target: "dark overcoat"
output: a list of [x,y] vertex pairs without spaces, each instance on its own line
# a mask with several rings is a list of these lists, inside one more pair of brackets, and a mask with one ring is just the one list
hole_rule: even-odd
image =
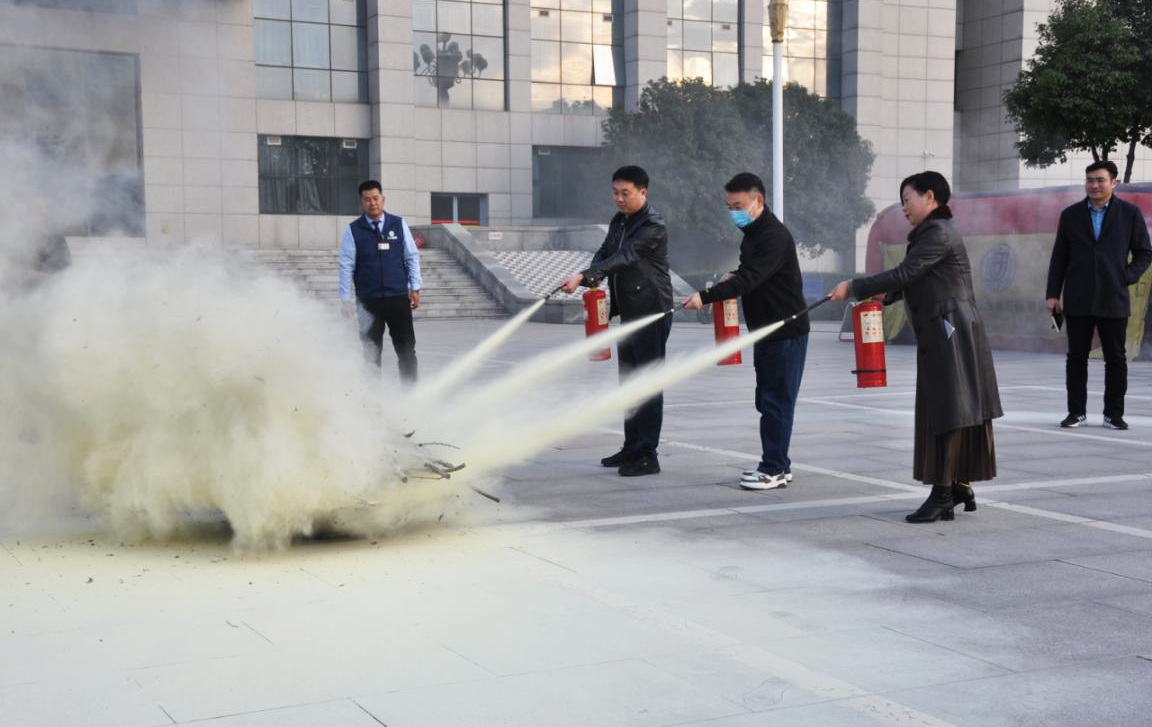
[[1152,245],[1142,211],[1135,205],[1113,196],[1106,210],[1099,239],[1095,239],[1087,198],[1070,206],[1061,213],[1051,258],[1046,291],[1046,298],[1059,298],[1063,291],[1063,309],[1067,315],[1118,318],[1130,317],[1131,307],[1128,287],[1136,283],[1152,261]]
[[962,239],[949,219],[929,218],[911,231],[905,259],[896,267],[873,276],[852,280],[852,293],[859,300],[887,292],[886,304],[903,298],[917,341],[916,415],[923,418],[931,435],[939,435],[955,429],[977,425],[1003,415],[990,347],[974,297],[969,259]]

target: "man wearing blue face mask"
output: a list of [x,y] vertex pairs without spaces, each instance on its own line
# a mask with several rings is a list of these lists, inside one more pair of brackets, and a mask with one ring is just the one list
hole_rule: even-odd
[[[690,309],[736,297],[741,297],[747,327],[752,331],[788,317],[806,306],[795,241],[787,228],[766,208],[764,183],[755,175],[744,171],[732,178],[725,186],[728,207],[732,222],[743,232],[738,269],[728,274],[717,285],[692,295],[684,305]],[[792,480],[789,452],[795,407],[805,362],[810,322],[806,315],[785,325],[777,332],[754,345],[754,365],[756,380],[755,400],[760,419],[762,458],[756,469],[744,471],[739,486],[749,490],[765,490],[786,487]]]

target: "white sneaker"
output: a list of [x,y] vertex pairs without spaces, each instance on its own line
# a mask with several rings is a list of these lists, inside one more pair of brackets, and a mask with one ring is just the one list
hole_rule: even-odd
[[[741,472],[741,482],[755,483],[759,481],[762,473],[757,470],[747,470]],[[790,470],[786,470],[783,474],[785,482],[790,485],[793,481],[793,475]]]
[[766,490],[784,488],[788,487],[787,478],[787,473],[780,473],[775,475],[756,472],[756,478],[747,480],[742,476],[741,480],[739,484],[742,489],[751,490]]

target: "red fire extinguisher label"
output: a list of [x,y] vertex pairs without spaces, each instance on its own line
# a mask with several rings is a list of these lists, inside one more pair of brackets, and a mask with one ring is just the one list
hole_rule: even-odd
[[867,344],[872,343],[882,343],[884,339],[882,313],[881,311],[866,311],[860,314],[861,330],[861,343]]
[[609,319],[609,310],[607,300],[602,298],[597,301],[597,317],[599,326],[604,326],[608,325]]
[[739,311],[736,299],[726,299],[723,304],[724,327],[739,327]]

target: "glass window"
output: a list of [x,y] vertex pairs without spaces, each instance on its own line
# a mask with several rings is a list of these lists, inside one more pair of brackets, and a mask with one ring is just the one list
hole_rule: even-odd
[[713,61],[713,85],[719,88],[735,86],[739,83],[739,56],[734,53],[714,53],[712,57]]
[[446,103],[440,105],[449,108],[468,109],[472,108],[473,98],[473,81],[470,79],[442,79],[441,80],[445,85],[454,80],[454,84],[441,87],[445,94]]
[[[788,26],[783,45],[784,63],[787,69],[785,76],[787,80],[799,83],[818,95],[827,95],[829,91],[829,55],[837,55],[838,51],[830,52],[829,45],[837,36],[828,26],[837,19],[841,0],[793,0],[789,6]],[[772,66],[770,28],[766,21],[763,28],[765,53],[763,74],[765,78],[772,78]]]
[[712,50],[711,33],[711,24],[703,22],[684,21],[684,49],[691,50],[708,51]]
[[[466,75],[470,75],[477,79],[503,80],[504,76],[503,40],[499,38],[473,37],[471,41],[471,56],[467,56],[461,68]],[[470,67],[466,65],[470,62]]]
[[328,0],[292,0],[292,15],[294,20],[315,22],[322,23],[328,23],[329,19],[328,14]]
[[449,0],[440,0],[437,4],[437,30],[442,33],[463,34],[468,34],[472,33],[471,24],[471,13],[470,2],[453,2]]
[[711,53],[706,53],[687,51],[684,54],[684,77],[688,79],[699,78],[708,84],[712,84],[712,78]]
[[260,64],[290,66],[292,61],[291,23],[265,20],[254,20],[254,39],[256,63]]
[[694,20],[711,21],[711,0],[683,0],[683,4],[684,8],[682,17],[687,20]]
[[413,74],[424,81],[416,81],[416,103],[420,105],[459,108],[503,109],[505,105],[504,81],[505,77],[504,8],[502,1],[492,2],[485,0],[437,0],[433,19],[424,10],[420,24],[414,23],[413,42]]
[[360,181],[368,177],[368,141],[359,139],[259,135],[258,140],[258,163],[260,212],[266,214],[358,214],[360,210],[356,190]]
[[[740,79],[739,61],[733,64],[730,57],[721,58],[720,54],[738,56],[740,49],[739,20],[739,0],[669,0],[666,44],[668,51],[667,72],[670,79],[699,78],[717,87],[737,84]],[[733,81],[731,72],[734,68],[736,75]]]
[[561,43],[561,80],[566,84],[592,84],[592,46],[583,44]]
[[330,68],[329,41],[329,26],[310,23],[294,23],[292,25],[292,46],[293,65],[298,67],[313,68]]
[[352,103],[357,103],[367,99],[367,74],[354,72],[333,71],[331,80],[332,86],[332,98],[333,102]]
[[611,45],[614,39],[613,34],[614,16],[611,14],[605,14],[599,13],[592,16],[592,40],[594,43]]
[[254,0],[254,5],[253,9],[255,18],[267,18],[288,20],[291,19],[291,0]]
[[559,13],[553,10],[533,8],[531,18],[531,38],[535,40],[560,40],[560,34]]
[[253,5],[256,70],[257,97],[328,101],[334,98],[342,102],[367,102],[366,0],[255,0]]
[[436,5],[435,0],[414,0],[413,5],[413,31],[428,31],[435,32],[436,26]]
[[294,99],[310,101],[331,101],[330,78],[330,72],[325,70],[312,70],[296,68],[293,72],[294,80],[293,85]]
[[[539,112],[561,112],[561,87],[559,84],[547,83],[533,83],[531,95],[532,97],[532,111]],[[557,74],[560,68],[557,65]]]
[[340,26],[334,25],[329,27],[331,56],[331,68],[335,70],[355,71],[366,66],[363,30],[352,26]]
[[504,34],[504,26],[503,7],[499,5],[488,5],[472,3],[472,32],[477,35],[489,36],[502,38]]
[[465,225],[481,225],[481,203],[479,195],[457,195],[457,219],[460,224]]
[[532,41],[532,81],[560,83],[560,46],[559,42],[543,41]]
[[684,52],[680,50],[669,49],[667,52],[667,72],[669,80],[682,80],[684,77]]
[[256,66],[256,92],[258,97],[265,98],[292,98],[292,69],[263,66]]
[[574,43],[592,43],[592,33],[591,14],[582,12],[561,11],[561,31],[562,41]]
[[431,194],[431,211],[430,215],[432,224],[446,224],[456,222],[455,209],[455,198],[451,195]]
[[504,83],[497,80],[485,80],[475,79],[473,83],[473,96],[474,108],[485,110],[504,110],[505,104]]
[[594,45],[593,50],[593,83],[598,86],[617,86],[617,76],[612,46],[604,45]]
[[737,28],[737,23],[714,23],[712,26],[712,50],[716,52],[737,53],[739,48]]
[[[623,0],[560,0],[561,9],[559,13],[544,0],[532,0],[532,50],[533,110],[558,110],[565,113],[591,113],[600,108],[594,96],[609,105],[619,98],[610,90],[624,81],[619,57],[623,55],[615,22],[623,8]],[[547,89],[534,86],[546,83],[562,83],[562,88]],[[595,95],[592,89],[593,84],[607,88],[605,92]]]
[[[738,0],[712,0],[712,21],[719,22],[737,23],[739,19],[739,9]],[[766,15],[764,22],[768,22]]]
[[467,226],[486,226],[488,222],[487,210],[488,204],[487,195],[479,194],[455,194],[431,193],[430,217],[432,224],[441,224],[456,223]]
[[363,3],[355,2],[351,0],[329,0],[329,22],[333,24],[357,26],[366,26],[366,19],[364,12],[365,8]]

